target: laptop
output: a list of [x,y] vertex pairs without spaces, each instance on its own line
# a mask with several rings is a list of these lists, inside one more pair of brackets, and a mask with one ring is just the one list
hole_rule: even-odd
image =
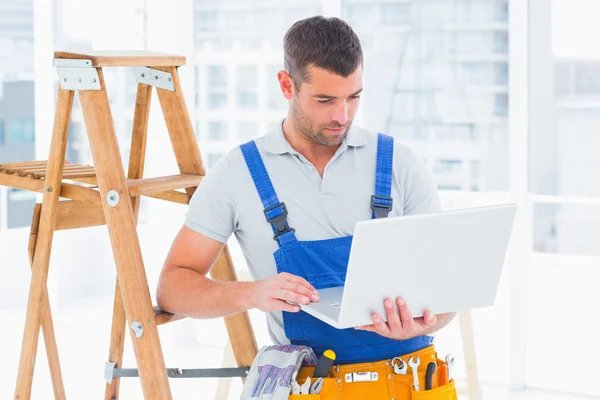
[[339,329],[372,324],[371,316],[376,312],[387,322],[383,301],[387,296],[393,300],[400,296],[404,298],[414,318],[422,316],[427,309],[435,314],[460,311],[494,305],[516,211],[516,203],[443,211],[425,214],[367,220],[358,222],[355,227],[344,286],[319,289],[320,301],[300,306],[303,311]]

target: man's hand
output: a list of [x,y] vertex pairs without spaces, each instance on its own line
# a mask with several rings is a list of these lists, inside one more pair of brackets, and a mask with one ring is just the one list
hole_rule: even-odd
[[[356,327],[355,329],[368,331],[377,333],[382,336],[397,340],[403,340],[419,336],[426,335],[432,332],[438,323],[438,318],[433,313],[426,311],[422,317],[417,318],[413,318],[411,313],[408,307],[402,298],[398,298],[396,302],[397,303],[399,312],[397,312],[391,299],[386,299],[384,302],[387,318],[387,324],[377,313],[372,316],[374,324]],[[450,318],[446,323],[452,319],[453,315],[447,314]]]
[[264,312],[269,312],[279,310],[291,312],[296,312],[300,311],[300,306],[293,304],[289,304],[287,301],[299,304],[308,304],[311,300],[315,302],[319,301],[318,291],[307,281],[298,276],[283,272],[270,278],[263,280],[254,282],[250,295],[252,307],[257,308]]

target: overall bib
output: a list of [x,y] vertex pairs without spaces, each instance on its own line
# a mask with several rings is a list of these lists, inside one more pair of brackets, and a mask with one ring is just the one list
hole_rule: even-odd
[[[263,211],[274,232],[273,239],[277,241],[279,248],[274,254],[278,273],[287,272],[304,278],[318,290],[344,285],[352,240],[352,236],[312,241],[297,241],[294,229],[288,225],[287,218],[288,212],[284,202],[279,200],[258,150],[254,141],[241,145],[242,152],[259,195],[264,207]],[[284,331],[291,344],[308,346],[312,348],[318,358],[327,349],[333,350],[336,355],[337,370],[332,372],[348,371],[353,363],[360,370],[368,365],[377,368],[384,366],[392,372],[389,360],[400,355],[420,354],[424,357],[419,368],[419,373],[424,372],[429,361],[439,362],[432,345],[433,337],[423,336],[401,341],[386,338],[375,333],[352,329],[337,329],[302,311],[295,313],[283,312]],[[393,203],[391,196],[394,138],[380,133],[378,137],[375,192],[371,197],[372,218],[385,218],[392,209]],[[335,386],[342,386],[344,378],[328,378],[321,393],[320,398],[341,398],[343,391],[345,398],[364,398],[360,396],[346,396],[347,391]],[[395,397],[387,394],[392,390],[392,379],[385,383],[386,392],[385,397],[373,397],[375,386],[365,392],[368,398],[407,398],[398,393]],[[299,374],[299,378],[311,371],[308,366]],[[333,390],[337,393],[334,397],[322,397]],[[434,399],[452,399],[455,397],[430,397]],[[409,396],[411,379],[405,391]],[[412,379],[412,374],[397,376]],[[388,379],[378,379],[379,386]],[[369,382],[352,382],[356,385],[365,384]],[[310,395],[298,395],[305,399]],[[454,381],[451,388],[454,392]]]

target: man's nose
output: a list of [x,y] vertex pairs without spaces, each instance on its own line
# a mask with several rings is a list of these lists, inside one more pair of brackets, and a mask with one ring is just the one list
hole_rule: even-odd
[[348,106],[346,102],[344,102],[336,108],[335,113],[331,119],[341,125],[345,125],[347,123],[348,119]]

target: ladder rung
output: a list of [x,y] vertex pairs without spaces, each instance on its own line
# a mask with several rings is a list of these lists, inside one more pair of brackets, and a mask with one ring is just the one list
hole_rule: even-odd
[[88,59],[92,61],[92,67],[112,67],[151,66],[155,67],[160,66],[173,66],[175,67],[185,65],[186,61],[185,56],[181,56],[163,53],[146,51],[98,51],[82,53],[78,53],[59,51],[54,52],[54,58],[59,59]]
[[[249,367],[225,367],[221,368],[191,369],[171,368],[167,368],[167,374],[169,378],[224,378],[241,377],[245,378],[248,374],[250,369]],[[115,368],[115,363],[111,362],[107,362],[105,368],[105,379],[107,384],[111,384],[112,379],[119,378],[139,377],[138,369],[130,368]]]
[[10,168],[25,168],[29,167],[45,165],[47,164],[47,160],[42,160],[44,161],[33,161],[13,162],[0,164],[0,170],[2,170]]
[[203,176],[191,174],[180,174],[182,175],[177,175],[131,180],[127,180],[128,189],[131,196],[136,196],[147,195],[160,192],[183,188],[196,187],[200,184]]
[[154,307],[154,312],[156,320],[157,325],[162,325],[167,323],[172,322],[186,318],[185,316],[176,314],[169,313],[162,310],[157,306]]

